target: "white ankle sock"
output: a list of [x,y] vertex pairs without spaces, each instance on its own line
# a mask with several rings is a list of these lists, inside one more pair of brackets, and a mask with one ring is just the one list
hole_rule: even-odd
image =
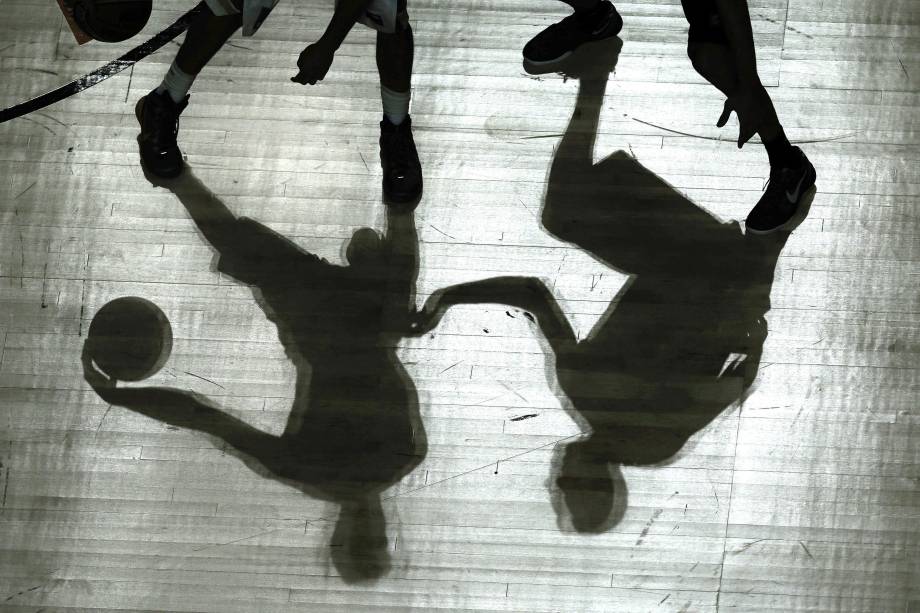
[[154,90],[161,95],[166,90],[175,103],[179,103],[187,94],[197,75],[192,75],[185,72],[174,61],[171,65],[161,84]]
[[411,96],[411,89],[404,92],[397,92],[381,85],[381,95],[383,108],[383,112],[392,124],[399,125],[404,121],[408,114]]

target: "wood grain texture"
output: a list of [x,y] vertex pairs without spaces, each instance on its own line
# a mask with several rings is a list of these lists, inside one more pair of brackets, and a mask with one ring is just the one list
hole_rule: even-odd
[[[189,391],[272,437],[282,435],[311,370],[289,356],[258,292],[216,268],[218,255],[190,218],[191,204],[146,180],[138,164],[134,102],[162,79],[175,45],[73,98],[0,127],[0,611],[280,611],[787,611],[910,612],[920,610],[920,151],[917,136],[920,66],[920,5],[913,1],[750,0],[761,72],[790,139],[801,144],[818,170],[818,189],[804,222],[783,242],[745,242],[736,225],[756,201],[768,176],[767,157],[756,142],[736,150],[730,127],[718,130],[721,95],[699,78],[685,56],[686,26],[679,3],[654,0],[617,3],[626,23],[616,68],[598,98],[578,79],[524,73],[519,52],[526,40],[566,12],[559,1],[412,1],[409,6],[416,38],[413,123],[425,174],[425,195],[412,221],[418,232],[417,306],[442,287],[501,276],[539,278],[573,330],[575,342],[563,351],[508,286],[501,299],[453,307],[430,334],[404,338],[383,327],[415,391],[427,449],[417,465],[380,492],[380,516],[287,482],[216,436],[107,403],[85,382],[80,358],[89,324],[97,310],[117,296],[142,295],[165,311],[176,339],[166,368],[143,384]],[[179,138],[195,176],[236,215],[252,217],[307,252],[341,265],[351,233],[363,226],[385,230],[377,146],[380,105],[372,32],[355,28],[322,85],[307,89],[288,82],[301,48],[319,36],[331,12],[331,2],[280,3],[255,38],[233,38],[198,78]],[[1,0],[0,106],[9,106],[92,70],[140,41],[77,46],[53,1]],[[574,474],[568,501],[560,481],[566,450],[591,429],[607,443]],[[713,374],[708,360],[762,318],[766,335],[750,341],[741,366]],[[158,3],[142,37],[168,25],[188,5],[170,0]],[[591,525],[591,513],[604,508],[595,485],[614,474],[613,516]],[[330,474],[368,464],[368,457],[332,456],[310,460]],[[638,459],[661,451],[662,422],[677,442],[668,458]],[[613,450],[632,462],[606,473]],[[362,380],[340,398],[378,387]],[[604,407],[622,408],[611,424]]]

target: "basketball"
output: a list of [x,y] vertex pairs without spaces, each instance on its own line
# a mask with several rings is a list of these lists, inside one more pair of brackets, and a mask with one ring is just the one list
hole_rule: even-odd
[[99,41],[112,43],[124,41],[138,34],[145,26],[152,12],[152,0],[71,0],[70,6],[74,21],[86,34]]
[[169,322],[163,312],[153,303],[140,297],[122,297],[109,302],[97,312],[90,325],[87,340],[90,357],[100,370],[113,379],[124,381],[139,381],[153,375],[164,365],[170,354],[172,346],[172,332]]

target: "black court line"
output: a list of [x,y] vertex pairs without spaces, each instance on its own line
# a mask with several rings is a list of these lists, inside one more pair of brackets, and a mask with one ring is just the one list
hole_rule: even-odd
[[174,23],[150,39],[116,59],[93,71],[65,85],[29,100],[0,111],[0,124],[9,121],[53,104],[87,89],[130,67],[162,47],[187,29],[191,21],[203,7],[205,3],[201,3],[183,15]]

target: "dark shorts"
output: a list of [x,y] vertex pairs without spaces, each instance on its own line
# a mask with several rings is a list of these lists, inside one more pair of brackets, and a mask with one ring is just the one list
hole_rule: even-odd
[[728,41],[714,0],[681,0],[685,16],[690,26],[688,39],[690,43],[700,43],[705,42],[723,44],[727,45]]

